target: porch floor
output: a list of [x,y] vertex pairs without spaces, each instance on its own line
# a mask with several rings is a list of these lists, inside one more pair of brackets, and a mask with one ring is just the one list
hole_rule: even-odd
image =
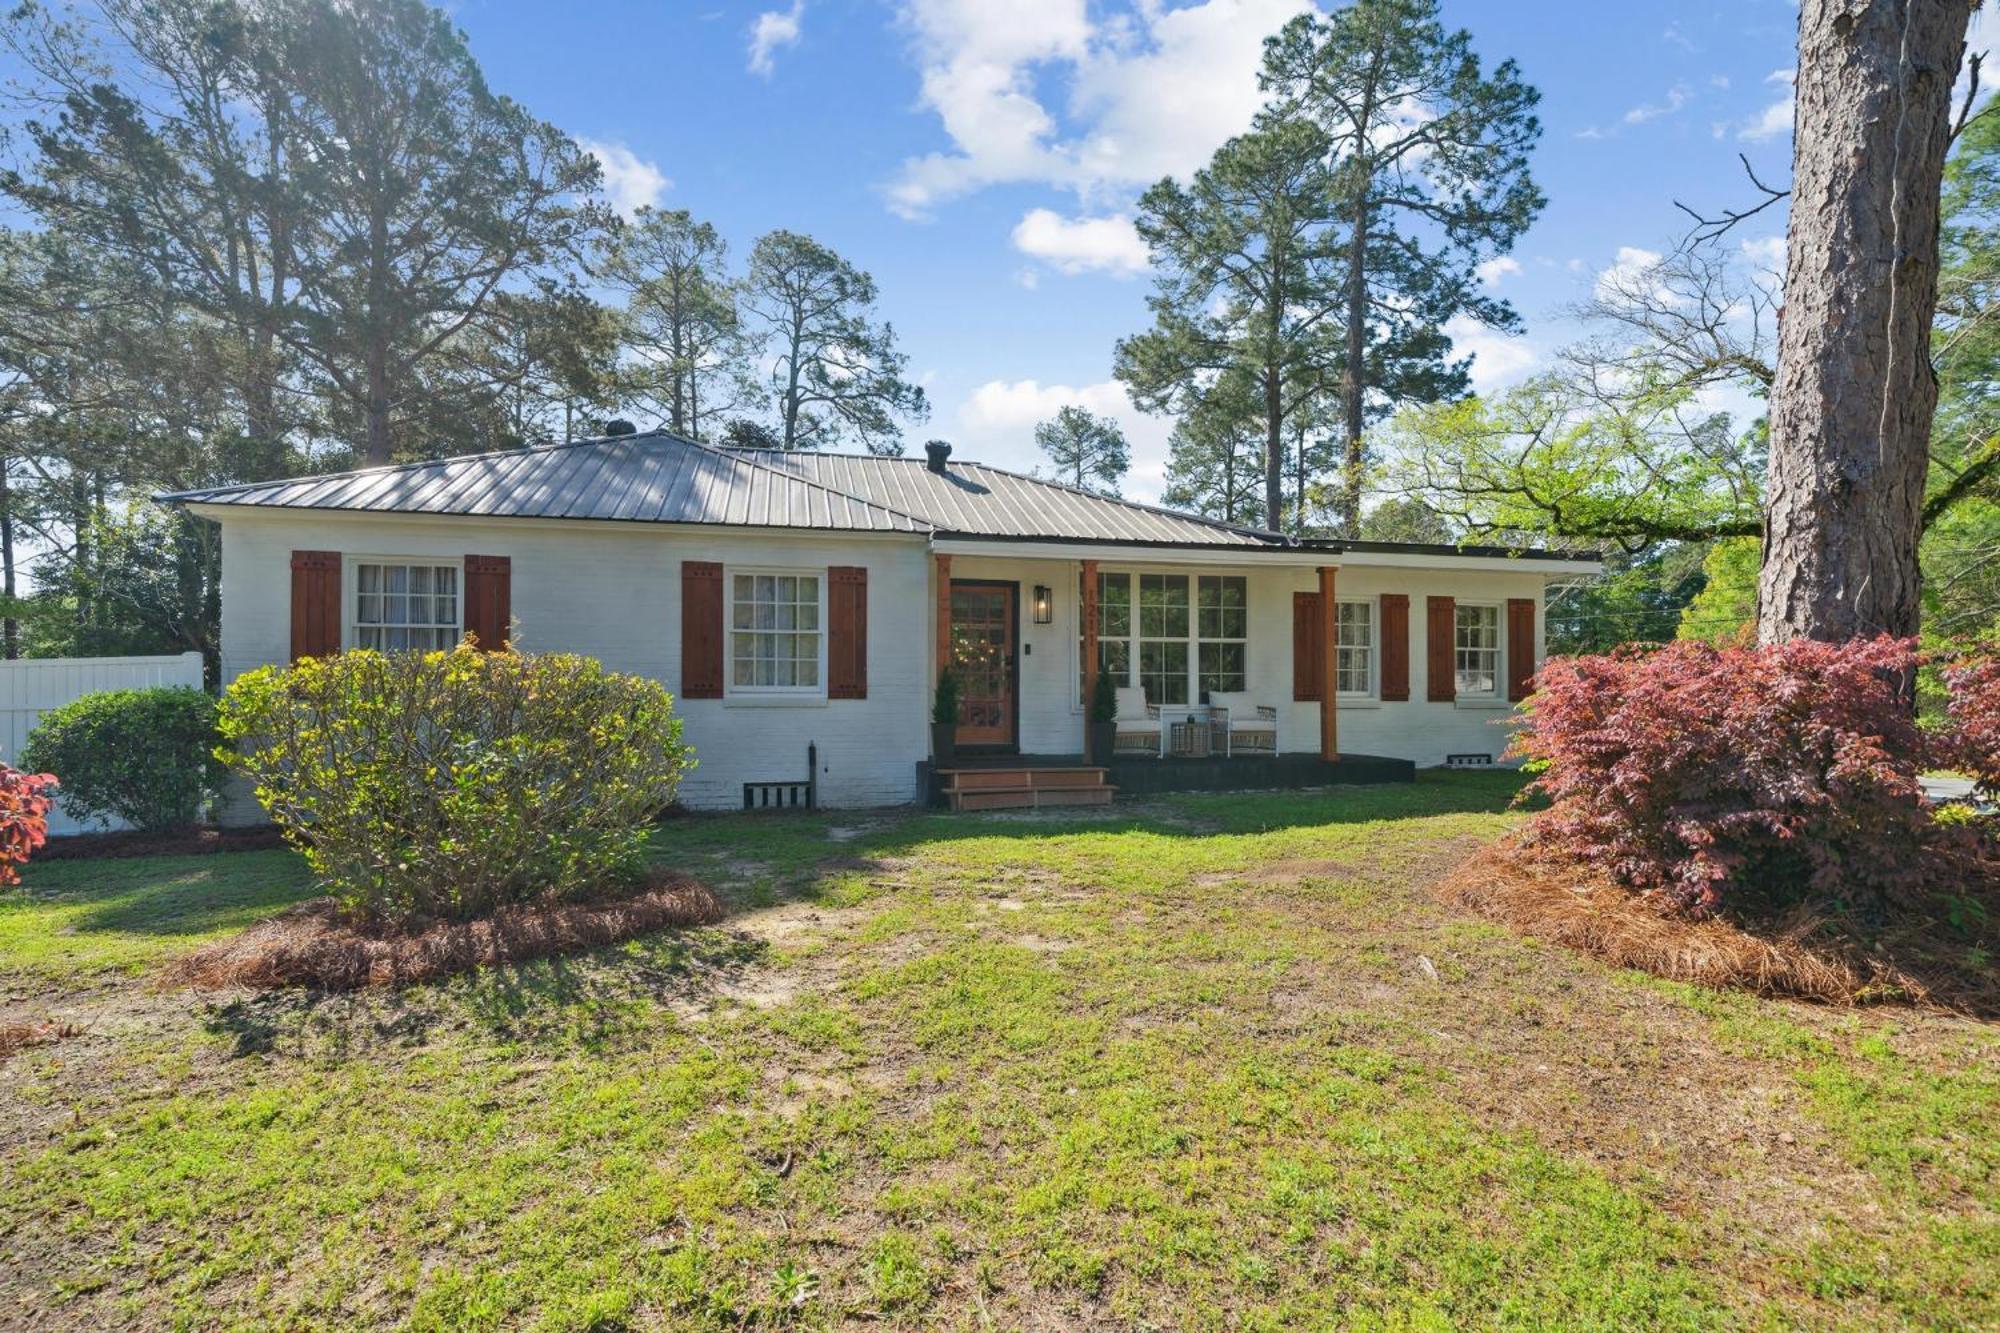
[[[1329,762],[1314,754],[1291,754],[1197,758],[1165,758],[1130,755],[1114,757],[1106,767],[1105,782],[1125,795],[1147,795],[1173,792],[1290,789],[1321,786],[1415,782],[1415,764],[1410,760],[1349,753]],[[959,753],[944,771],[1043,770],[1088,766],[1082,754]],[[941,791],[943,774],[931,774],[929,762],[923,763],[926,790]]]

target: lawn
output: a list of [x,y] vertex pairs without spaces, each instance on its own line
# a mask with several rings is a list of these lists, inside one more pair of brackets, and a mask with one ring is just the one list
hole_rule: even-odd
[[2000,1316],[2000,1042],[1989,1025],[1902,1010],[1841,1013],[1666,985],[1520,939],[1436,904],[1426,884],[1512,821],[1505,775],[1452,773],[1406,788],[1171,800],[1074,817],[879,815],[686,819],[660,829],[657,855],[713,881],[735,909],[723,925],[391,995],[332,997],[162,993],[147,977],[160,961],[311,892],[289,853],[46,865],[0,905],[0,1022],[69,1021],[81,1035],[21,1052],[0,1068],[0,1325],[226,1325],[605,1328],[868,1323],[957,1327],[1995,1326]]

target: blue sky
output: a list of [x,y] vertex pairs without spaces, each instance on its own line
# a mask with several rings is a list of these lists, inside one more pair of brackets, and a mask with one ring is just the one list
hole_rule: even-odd
[[[1167,424],[1138,416],[1109,377],[1114,340],[1146,326],[1144,257],[1128,227],[1132,201],[1150,180],[1197,167],[1254,109],[1258,43],[1304,0],[1101,3],[1078,0],[649,0],[633,3],[462,0],[452,9],[495,86],[598,149],[620,199],[687,208],[721,228],[740,257],[759,233],[779,226],[810,232],[871,272],[934,411],[916,438],[938,435],[995,464],[1033,465],[1032,424],[1072,400],[1121,417],[1136,448],[1130,494],[1157,493]],[[1735,158],[1742,151],[1768,180],[1787,176],[1796,9],[1791,0],[1445,0],[1446,21],[1469,28],[1488,63],[1511,56],[1543,94],[1544,137],[1534,167],[1549,207],[1491,279],[1528,321],[1520,340],[1459,329],[1482,388],[1515,380],[1575,333],[1565,313],[1610,266],[1667,248],[1685,227],[1674,200],[1717,206],[1749,197]],[[1744,244],[1771,247],[1783,220],[1767,216],[1744,230]]]

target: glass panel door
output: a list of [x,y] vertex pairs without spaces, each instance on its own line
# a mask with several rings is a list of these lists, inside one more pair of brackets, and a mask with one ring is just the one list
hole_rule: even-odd
[[950,637],[953,663],[960,689],[958,743],[964,745],[1007,745],[1015,743],[1015,590],[1012,585],[952,584]]

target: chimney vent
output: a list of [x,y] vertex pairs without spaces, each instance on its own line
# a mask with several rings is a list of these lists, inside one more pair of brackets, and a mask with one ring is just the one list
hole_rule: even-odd
[[941,440],[928,441],[924,446],[927,458],[927,469],[942,476],[946,471],[946,465],[952,451],[951,443]]
[[631,421],[621,418],[610,420],[604,423],[604,435],[608,437],[623,436],[629,436],[637,433],[636,425]]

